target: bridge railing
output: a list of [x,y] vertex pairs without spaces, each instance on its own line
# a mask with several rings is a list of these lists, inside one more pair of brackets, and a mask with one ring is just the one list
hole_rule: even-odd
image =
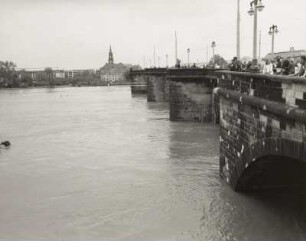
[[167,73],[167,69],[165,68],[145,68],[147,69],[137,70],[130,70],[129,73],[130,76],[137,76],[141,75],[145,76],[154,75],[160,75],[165,76]]
[[176,80],[185,81],[199,79],[197,80],[212,79],[217,79],[217,78],[216,72],[221,70],[220,69],[216,69],[190,68],[177,68],[175,69],[168,69],[167,76],[167,78],[175,81]]
[[223,88],[229,90],[233,90],[245,94],[269,100],[287,104],[291,106],[298,107],[305,109],[306,107],[306,78],[301,78],[275,75],[271,75],[248,73],[243,72],[221,71],[217,71],[216,73],[218,80],[218,87]]

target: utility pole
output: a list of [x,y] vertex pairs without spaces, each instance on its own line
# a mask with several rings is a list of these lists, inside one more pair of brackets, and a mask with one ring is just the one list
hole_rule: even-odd
[[154,47],[154,54],[153,58],[154,62],[154,67],[156,67],[156,56],[155,45]]
[[208,49],[208,45],[206,43],[206,62],[208,65],[209,60],[208,62],[208,51],[209,53]]
[[241,56],[239,55],[241,55],[240,50],[241,50],[240,43],[240,23],[241,19],[240,12],[240,0],[238,0],[237,15],[237,57],[239,60]]
[[258,57],[260,62],[261,58],[261,32],[260,30],[259,39],[259,56]]
[[175,30],[175,67],[177,63],[177,57],[178,59],[177,52],[177,33]]
[[187,51],[187,55],[188,63],[188,69],[190,67],[189,58],[190,53],[190,49],[188,47]]
[[146,68],[146,59],[144,55],[143,58],[143,67]]
[[274,48],[275,34],[277,34],[279,32],[278,29],[277,25],[274,25],[270,27],[270,29],[269,34],[272,35],[272,44],[271,53],[274,54]]
[[168,54],[166,54],[166,68],[168,68]]
[[254,0],[249,4],[251,5],[251,9],[248,12],[250,16],[254,16],[253,36],[253,62],[255,66],[257,63],[257,19],[258,11],[262,11],[264,8],[263,3],[262,5],[262,0]]
[[215,64],[215,51],[216,43],[217,42],[213,41],[211,47],[212,47],[213,61],[214,66]]

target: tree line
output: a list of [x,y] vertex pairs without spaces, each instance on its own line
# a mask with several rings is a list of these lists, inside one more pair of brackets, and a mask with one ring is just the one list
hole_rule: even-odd
[[49,87],[65,85],[80,86],[92,86],[105,85],[101,82],[99,74],[86,70],[79,73],[75,73],[72,78],[56,77],[55,72],[52,68],[48,67],[41,71],[35,71],[35,77],[32,76],[30,72],[24,69],[20,70],[16,70],[16,64],[12,62],[8,61],[0,61],[0,88],[30,87],[41,86],[49,86]]

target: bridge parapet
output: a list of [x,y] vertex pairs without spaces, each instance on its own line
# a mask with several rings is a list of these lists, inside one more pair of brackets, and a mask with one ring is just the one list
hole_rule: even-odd
[[216,73],[218,80],[218,86],[225,89],[238,91],[241,93],[269,100],[287,104],[294,107],[306,108],[306,79],[302,78],[290,77],[273,75],[257,74],[240,72],[222,71],[217,71]]
[[306,100],[306,80],[298,78],[286,78],[282,76],[269,76],[257,74],[241,73],[222,71],[217,73],[218,77],[219,87],[215,89],[215,93],[219,96],[220,106],[220,175],[236,190],[248,190],[264,188],[278,187],[288,185],[298,185],[305,184],[306,162],[306,110],[304,104]]
[[192,81],[199,81],[197,82],[203,81],[215,79],[217,79],[216,72],[218,70],[220,71],[220,69],[209,69],[193,68],[178,68],[174,69],[169,69],[167,74],[167,78],[173,81],[185,82]]

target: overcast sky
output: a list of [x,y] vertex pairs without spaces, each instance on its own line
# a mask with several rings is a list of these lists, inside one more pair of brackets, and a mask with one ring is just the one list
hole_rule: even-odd
[[[210,46],[212,41],[216,41],[216,52],[228,59],[232,58],[236,53],[236,22],[237,0],[93,0],[0,0],[0,60],[10,60],[14,62],[20,67],[30,68],[47,66],[65,68],[99,68],[107,61],[109,46],[112,45],[115,62],[138,64],[143,65],[145,55],[147,67],[153,60],[153,45],[156,49],[156,56],[160,56],[160,66],[165,64],[166,54],[168,54],[170,63],[174,63],[174,31],[177,30],[178,38],[179,57],[185,63],[187,59],[186,49],[190,47],[190,62],[206,61],[206,45]],[[262,56],[271,51],[271,36],[268,35],[269,27],[274,24],[278,25],[280,31],[275,40],[275,51],[287,51],[291,46],[297,49],[306,49],[306,17],[305,13],[306,5],[306,0],[263,0],[265,8],[259,15],[258,29],[262,31]],[[250,0],[241,0],[241,28],[242,56],[252,56],[253,17],[249,17],[248,13]],[[209,46],[209,57],[211,57],[211,50]]]

